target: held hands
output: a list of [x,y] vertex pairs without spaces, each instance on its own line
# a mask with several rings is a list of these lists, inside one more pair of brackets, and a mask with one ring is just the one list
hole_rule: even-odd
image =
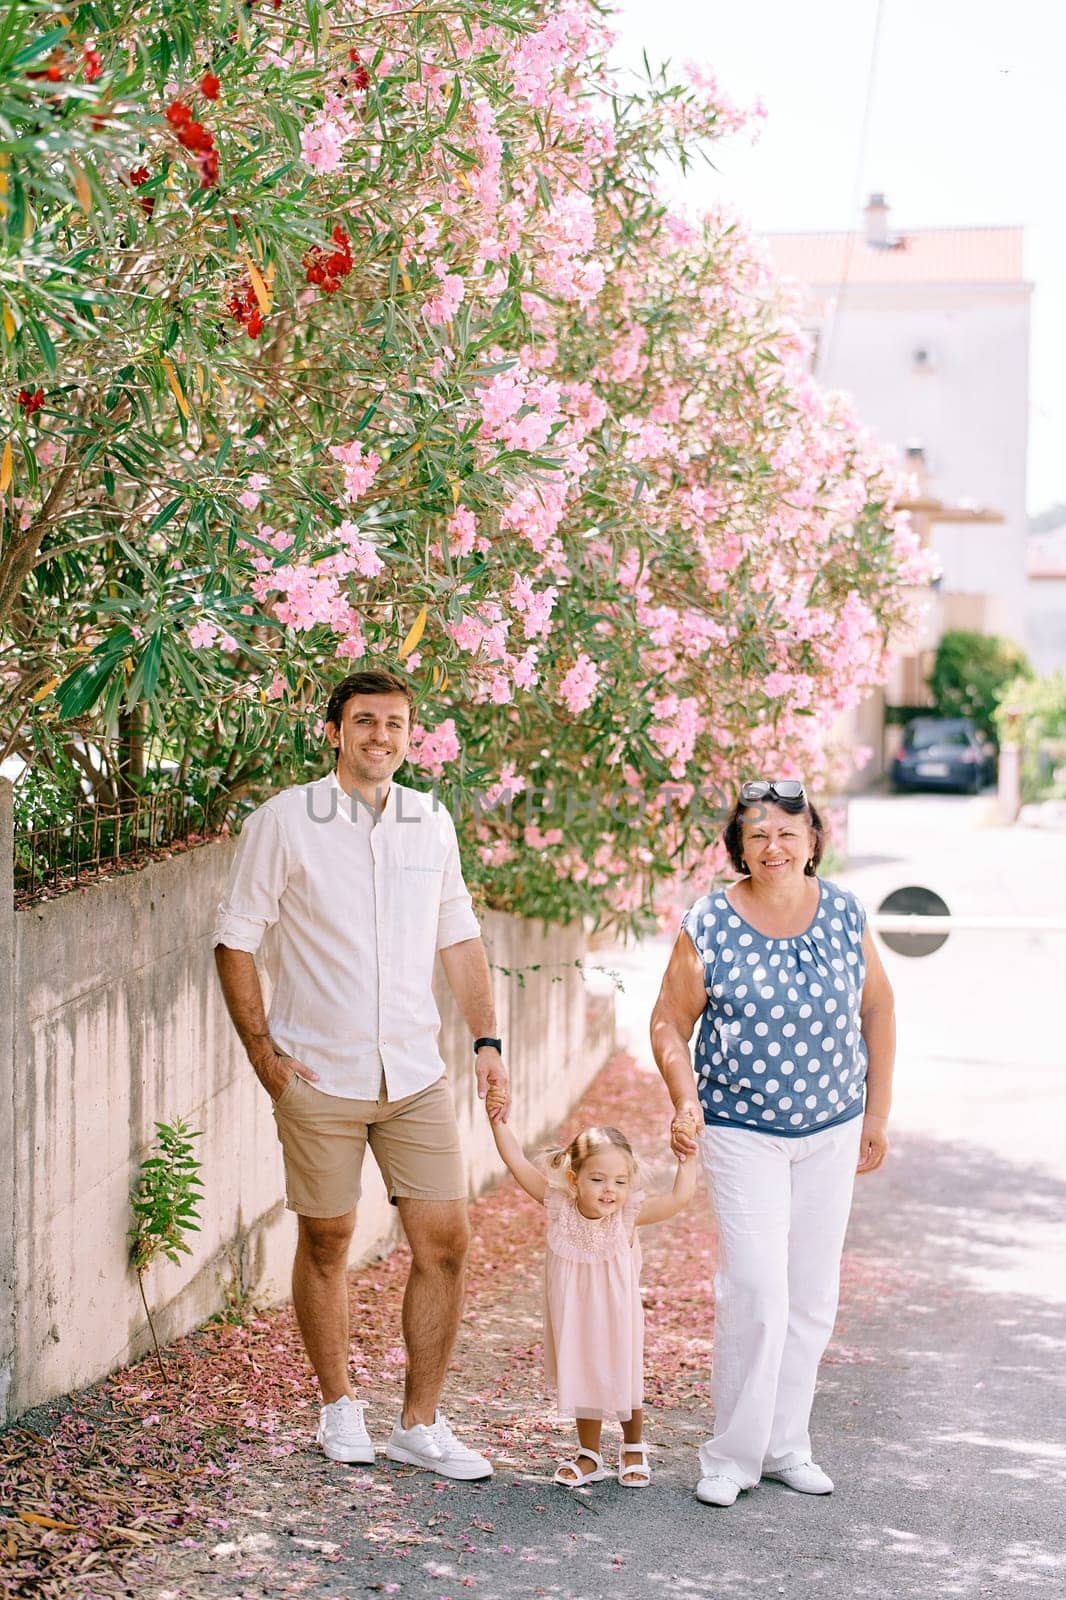
[[475,1068],[479,1098],[486,1099],[486,1110],[492,1124],[506,1123],[511,1103],[510,1089],[506,1071],[499,1052],[490,1046],[484,1046],[478,1051],[475,1061]]
[[690,1156],[697,1154],[697,1134],[703,1122],[702,1111],[695,1101],[686,1101],[676,1107],[670,1126],[671,1148],[680,1163],[684,1164]]
[[870,1114],[864,1116],[860,1139],[859,1158],[856,1170],[860,1175],[875,1171],[881,1166],[888,1149],[888,1142],[886,1132],[887,1118]]
[[298,1076],[312,1083],[318,1081],[318,1074],[296,1059],[280,1051],[268,1040],[248,1052],[251,1063],[261,1084],[273,1101],[277,1101],[293,1077]]

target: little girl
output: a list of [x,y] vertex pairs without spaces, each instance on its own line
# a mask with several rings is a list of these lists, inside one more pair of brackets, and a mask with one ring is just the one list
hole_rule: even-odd
[[696,1160],[678,1163],[671,1193],[647,1199],[635,1186],[636,1160],[627,1138],[615,1128],[595,1127],[583,1131],[563,1150],[550,1153],[548,1173],[526,1158],[513,1132],[501,1121],[490,1124],[499,1153],[519,1185],[547,1210],[544,1347],[546,1376],[557,1387],[559,1415],[575,1418],[579,1445],[575,1459],[559,1466],[553,1482],[572,1488],[608,1477],[600,1450],[603,1416],[618,1416],[624,1437],[616,1476],[623,1487],[645,1487],[650,1481],[648,1453],[643,1441],[643,1313],[639,1285],[641,1256],[635,1228],[670,1218],[687,1204],[696,1188]]

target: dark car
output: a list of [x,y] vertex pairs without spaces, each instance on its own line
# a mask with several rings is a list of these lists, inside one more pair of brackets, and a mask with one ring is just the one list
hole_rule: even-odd
[[920,789],[959,789],[975,794],[987,783],[995,780],[996,768],[994,748],[983,740],[973,723],[968,718],[915,718],[905,726],[902,746],[891,767],[892,783],[897,790]]

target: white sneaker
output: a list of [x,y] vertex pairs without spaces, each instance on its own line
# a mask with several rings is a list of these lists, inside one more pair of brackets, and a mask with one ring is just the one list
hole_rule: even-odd
[[830,1477],[812,1460],[794,1466],[780,1469],[763,1471],[762,1478],[781,1482],[796,1492],[819,1495],[833,1493],[834,1485]]
[[336,1461],[351,1463],[373,1463],[375,1456],[374,1447],[366,1428],[364,1418],[365,1403],[345,1395],[321,1408],[316,1441],[328,1457]]
[[696,1496],[702,1503],[725,1507],[733,1505],[741,1491],[741,1486],[734,1480],[723,1474],[704,1475],[699,1479],[696,1489]]
[[391,1460],[423,1468],[453,1479],[472,1481],[491,1477],[494,1469],[487,1458],[462,1444],[456,1437],[442,1412],[438,1410],[431,1425],[417,1424],[407,1429],[402,1428],[402,1418],[398,1419],[386,1448],[386,1454]]

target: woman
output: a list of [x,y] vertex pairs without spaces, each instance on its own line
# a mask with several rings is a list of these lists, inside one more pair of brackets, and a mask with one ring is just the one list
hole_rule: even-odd
[[[830,1493],[834,1483],[812,1459],[809,1420],[819,1362],[836,1315],[840,1262],[855,1173],[873,1172],[884,1161],[894,1052],[894,997],[855,895],[815,876],[825,843],[821,820],[796,779],[745,782],[722,836],[739,881],[702,897],[685,915],[652,1017],[652,1049],[675,1106],[671,1143],[678,1158],[702,1160],[717,1221],[719,1249],[713,1376],[715,1433],[701,1448],[698,1499],[725,1507],[765,1476],[804,1493]],[[695,1096],[688,1041],[698,1020]],[[702,1130],[696,1140],[690,1131],[693,1111]]]

